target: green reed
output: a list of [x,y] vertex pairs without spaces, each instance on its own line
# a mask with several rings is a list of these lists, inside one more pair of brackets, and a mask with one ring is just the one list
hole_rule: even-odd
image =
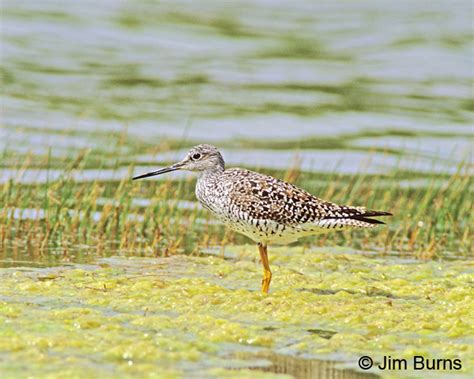
[[[208,213],[198,207],[182,208],[178,200],[194,200],[195,177],[179,181],[165,180],[132,182],[133,164],[116,160],[112,165],[110,156],[103,156],[101,161],[97,152],[85,150],[68,159],[59,179],[43,183],[22,184],[21,178],[0,185],[0,242],[5,251],[20,250],[26,246],[40,256],[48,253],[48,249],[59,248],[65,256],[80,246],[90,246],[98,255],[113,251],[133,255],[163,255],[181,253],[196,253],[206,246],[249,242],[246,238],[236,234],[215,223]],[[368,174],[348,175],[301,172],[297,166],[285,171],[261,170],[300,185],[319,197],[343,204],[364,205],[373,209],[391,211],[395,216],[387,219],[387,226],[368,231],[357,231],[327,234],[304,239],[300,243],[307,245],[348,245],[358,249],[383,251],[387,253],[394,251],[420,258],[433,258],[452,255],[465,256],[472,254],[470,225],[474,224],[471,209],[472,182],[467,163],[462,163],[454,175],[425,174],[419,177],[426,183],[420,186],[400,183],[415,176],[398,168],[387,174]],[[59,165],[49,154],[42,157],[28,155],[13,161],[5,151],[3,157],[4,165],[21,173],[31,168],[39,167],[48,170]],[[120,180],[75,181],[73,175],[91,167],[100,168],[113,167],[117,168],[128,167],[128,173]],[[134,199],[144,199],[149,202],[144,206],[136,205]],[[18,216],[23,210],[29,210],[28,218]]]

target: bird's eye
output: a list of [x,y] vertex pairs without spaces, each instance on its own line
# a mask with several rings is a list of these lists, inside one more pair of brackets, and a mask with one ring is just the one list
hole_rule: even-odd
[[199,160],[201,158],[201,154],[199,153],[195,153],[194,155],[193,153],[192,159],[195,160]]

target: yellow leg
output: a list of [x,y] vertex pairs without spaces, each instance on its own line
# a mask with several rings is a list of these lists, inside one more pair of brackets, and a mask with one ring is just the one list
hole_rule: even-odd
[[266,295],[268,293],[271,281],[272,275],[269,264],[267,252],[267,246],[260,243],[259,242],[258,246],[262,264],[263,266],[262,293],[263,291]]

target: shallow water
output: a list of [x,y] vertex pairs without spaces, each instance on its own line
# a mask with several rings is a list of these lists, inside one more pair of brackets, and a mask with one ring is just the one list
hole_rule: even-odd
[[[362,173],[373,174],[389,172],[393,168],[422,173],[443,173],[454,174],[459,168],[459,164],[463,161],[470,158],[469,142],[463,140],[458,144],[454,144],[451,151],[456,153],[451,154],[448,146],[443,148],[446,157],[444,161],[439,159],[439,155],[426,153],[419,149],[411,149],[413,154],[405,153],[401,156],[384,153],[377,153],[357,152],[349,150],[340,151],[326,150],[315,152],[311,150],[298,150],[244,149],[221,149],[226,161],[229,166],[260,167],[283,170],[293,167],[310,172],[314,171],[328,173],[337,172],[341,174],[353,174]],[[186,149],[172,152],[155,155],[137,156],[137,163],[146,162],[168,162],[182,160],[186,154]],[[396,147],[396,140],[386,143]],[[437,151],[437,147],[434,143],[430,148]],[[360,145],[368,144],[366,140],[362,140]],[[373,143],[369,149],[375,147]]]
[[265,372],[269,372],[281,374],[286,374],[299,379],[316,379],[320,378],[335,379],[352,379],[377,378],[380,376],[370,373],[361,372],[351,369],[343,368],[343,364],[337,361],[310,359],[300,358],[286,355],[272,354],[249,355],[241,354],[244,359],[251,368],[255,368]]
[[[258,290],[261,274],[253,246],[227,247],[238,256],[238,260],[204,257],[173,256],[169,258],[149,259],[114,257],[100,260],[94,265],[74,265],[49,268],[0,269],[0,315],[5,323],[0,332],[0,345],[4,353],[0,365],[4,373],[13,376],[26,368],[18,362],[29,360],[28,370],[60,377],[70,374],[72,364],[76,375],[87,375],[92,368],[105,377],[128,377],[130,373],[149,375],[158,367],[172,377],[191,376],[222,377],[234,369],[237,377],[247,377],[246,368],[291,374],[311,378],[327,371],[335,377],[364,377],[342,368],[355,370],[358,355],[370,355],[377,361],[388,352],[393,356],[408,357],[415,352],[427,356],[460,357],[464,365],[461,374],[472,372],[472,330],[467,326],[472,317],[472,262],[403,262],[395,258],[376,259],[359,254],[313,252],[297,248],[272,249],[274,280],[270,296],[263,296]],[[307,359],[310,357],[341,362],[337,365]],[[449,312],[443,311],[448,304]]]
[[[365,1],[356,5],[349,1],[322,4],[280,1],[269,7],[266,1],[218,4],[212,1],[200,2],[199,6],[189,2],[167,2],[136,4],[105,2],[97,4],[86,1],[72,4],[59,1],[33,2],[4,1],[2,5],[2,68],[3,78],[2,123],[6,126],[4,144],[13,151],[46,153],[52,145],[54,154],[67,155],[71,150],[89,147],[107,148],[107,134],[98,139],[90,133],[126,130],[134,138],[156,144],[165,137],[226,145],[239,139],[267,141],[265,148],[272,148],[272,141],[294,140],[296,147],[309,138],[332,137],[330,157],[316,143],[305,147],[305,167],[310,168],[312,161],[322,161],[321,167],[338,170],[354,173],[373,148],[395,148],[398,153],[388,152],[375,171],[388,171],[398,164],[397,155],[402,152],[408,161],[415,156],[418,163],[414,170],[429,170],[428,160],[439,157],[448,162],[434,169],[451,173],[460,159],[473,159],[465,151],[472,148],[472,60],[468,1],[406,2],[394,6],[388,2]],[[286,161],[288,153],[281,151],[266,157],[266,151],[256,151],[257,165],[272,167],[275,160]],[[230,163],[249,160],[247,151],[231,150]],[[390,137],[394,133],[410,133],[410,142]],[[55,134],[53,130],[83,133],[71,136]],[[35,129],[35,133],[21,131],[24,126]],[[374,138],[365,135],[372,132],[379,134]],[[362,147],[369,151],[353,151]]]

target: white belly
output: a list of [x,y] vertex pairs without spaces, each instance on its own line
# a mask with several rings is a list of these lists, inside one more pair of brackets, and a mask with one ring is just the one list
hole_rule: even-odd
[[236,219],[221,214],[215,213],[218,218],[229,228],[248,237],[258,243],[266,244],[287,244],[295,242],[300,238],[307,236],[329,232],[329,229],[319,227],[313,224],[295,225],[284,225],[268,220],[247,220],[243,217]]

